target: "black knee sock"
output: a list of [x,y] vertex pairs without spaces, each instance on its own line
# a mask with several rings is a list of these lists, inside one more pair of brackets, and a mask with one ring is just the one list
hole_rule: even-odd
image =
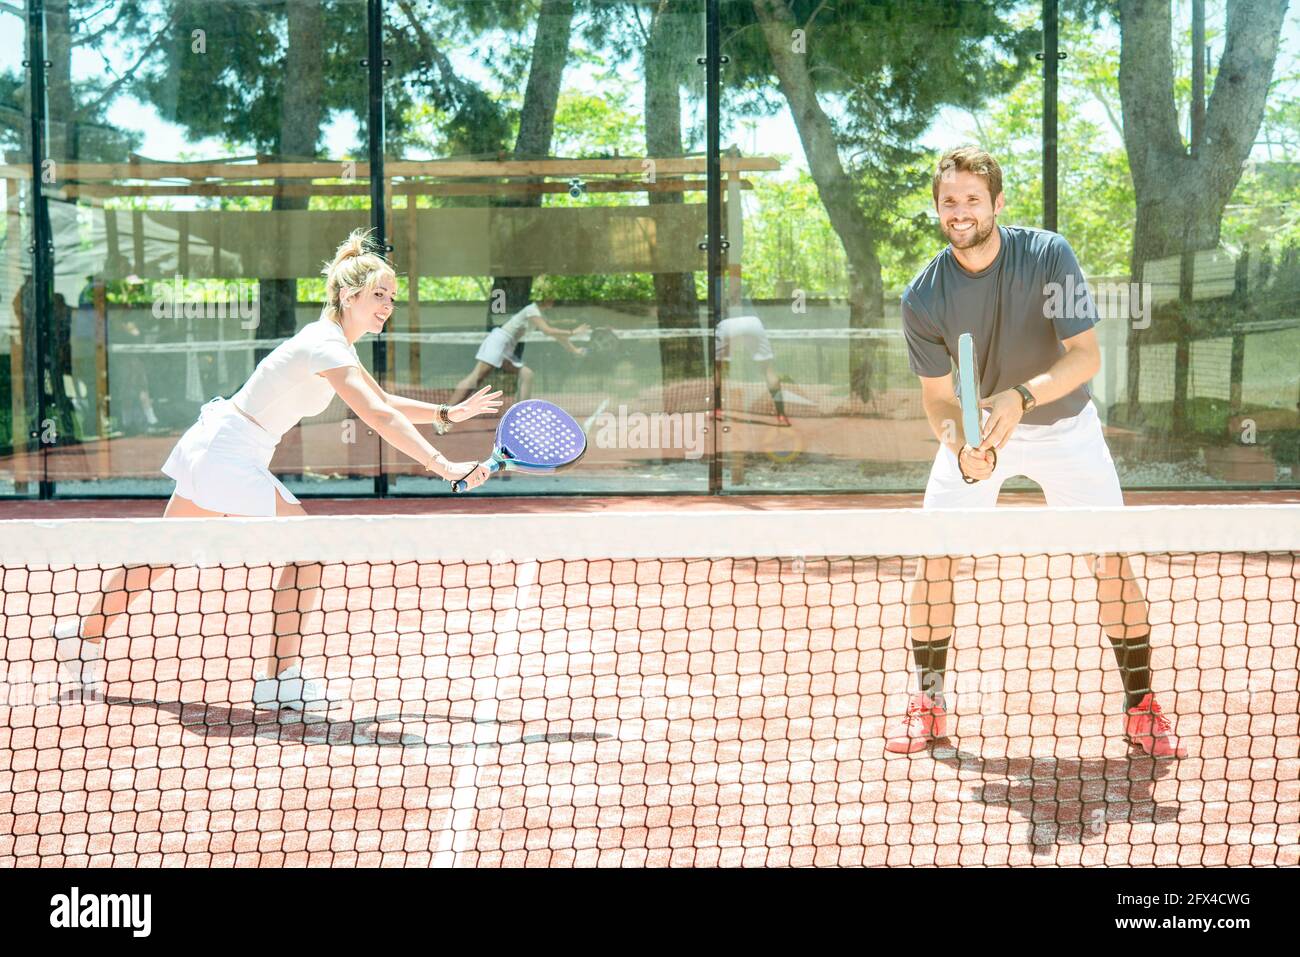
[[785,415],[783,394],[779,385],[775,388],[768,388],[775,406],[777,414],[783,416]]
[[1150,669],[1149,665],[1150,653],[1150,633],[1139,636],[1120,639],[1107,635],[1114,650],[1126,693],[1126,710],[1136,707],[1150,691]]
[[946,658],[949,646],[950,638],[928,642],[913,641],[912,648],[917,673],[920,691],[928,695],[942,706],[944,702],[943,693],[946,675]]

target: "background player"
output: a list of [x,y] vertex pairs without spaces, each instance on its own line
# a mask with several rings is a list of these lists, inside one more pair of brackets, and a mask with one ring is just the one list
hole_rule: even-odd
[[[788,427],[792,424],[786,415],[781,382],[775,368],[774,355],[770,340],[759,317],[755,315],[743,315],[723,319],[717,324],[715,336],[715,356],[730,369],[733,360],[738,356],[751,359],[763,374],[766,386],[776,409],[776,426]],[[720,415],[721,410],[716,410],[715,417]]]
[[580,357],[585,355],[584,351],[574,346],[570,339],[586,335],[591,329],[586,323],[571,330],[550,325],[543,312],[553,307],[554,299],[539,303],[530,303],[504,323],[488,333],[478,350],[474,369],[457,384],[451,399],[453,404],[460,402],[481,384],[492,370],[516,371],[518,378],[516,401],[523,401],[530,397],[533,373],[523,362],[519,347],[530,327],[534,328],[557,341],[572,354]]

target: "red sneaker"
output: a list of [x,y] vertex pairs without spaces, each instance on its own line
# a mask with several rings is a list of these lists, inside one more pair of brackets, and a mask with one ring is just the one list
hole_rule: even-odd
[[1131,745],[1156,758],[1174,757],[1185,758],[1189,753],[1180,745],[1169,721],[1163,714],[1152,693],[1148,693],[1137,706],[1127,711],[1126,738]]
[[792,423],[788,417],[783,414],[778,414],[776,417],[776,425],[780,427],[790,427]]
[[886,733],[886,750],[895,753],[911,753],[925,749],[931,740],[945,735],[945,710],[926,694],[916,694],[910,701],[906,715],[892,723]]

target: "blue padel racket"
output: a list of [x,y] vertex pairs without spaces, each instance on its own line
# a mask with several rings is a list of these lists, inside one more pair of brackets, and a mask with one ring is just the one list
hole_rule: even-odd
[[[962,413],[963,436],[966,444],[973,449],[978,449],[982,441],[981,429],[982,419],[979,403],[981,396],[979,367],[973,337],[970,333],[962,333],[958,339],[958,398]],[[963,472],[963,477],[969,485],[979,480],[968,478]],[[994,464],[996,468],[996,451],[989,449]]]
[[[552,403],[540,400],[528,400],[515,404],[507,411],[498,424],[492,455],[481,464],[492,474],[503,469],[541,474],[551,473],[580,459],[587,449],[586,436],[579,424],[566,412]],[[463,478],[452,483],[453,491],[459,493],[467,488]]]

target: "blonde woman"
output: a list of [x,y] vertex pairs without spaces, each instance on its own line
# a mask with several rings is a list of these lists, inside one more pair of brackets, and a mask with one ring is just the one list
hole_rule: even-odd
[[[471,490],[484,482],[489,474],[478,462],[448,462],[414,426],[430,422],[441,435],[455,423],[500,409],[501,393],[483,389],[454,406],[434,405],[386,393],[360,363],[354,344],[366,334],[381,332],[394,307],[395,273],[386,259],[366,250],[366,230],[354,230],[325,269],[327,302],[320,317],[267,355],[232,399],[214,398],[202,407],[200,418],[179,440],[161,470],[177,482],[164,517],[298,516],[307,514],[297,498],[267,469],[279,440],[303,418],[322,413],[337,394],[371,430],[436,475],[449,481],[464,477]],[[327,703],[324,680],[302,675],[299,626],[303,613],[320,609],[319,564],[289,565],[277,571],[274,648],[255,663],[254,704],[299,709]],[[125,568],[111,577],[88,615],[55,623],[62,682],[83,692],[99,690],[103,638],[112,619],[126,611]],[[152,568],[150,584],[166,569]]]

